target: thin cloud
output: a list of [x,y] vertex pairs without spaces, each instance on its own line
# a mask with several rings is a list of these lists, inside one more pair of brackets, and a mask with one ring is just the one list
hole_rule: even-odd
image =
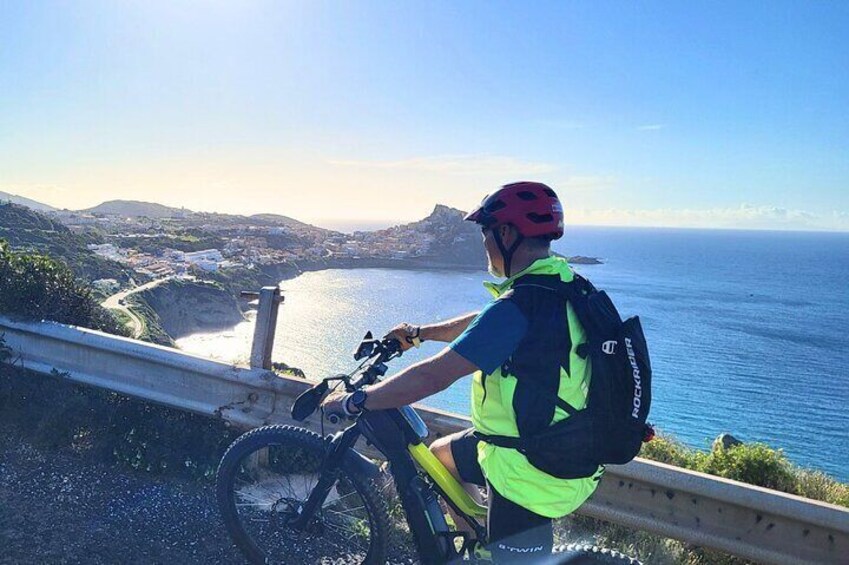
[[629,210],[615,209],[598,210],[582,209],[574,209],[567,213],[568,218],[574,223],[588,224],[633,226],[711,228],[824,230],[849,231],[849,213],[843,212],[822,215],[808,211],[767,205],[755,206],[744,203],[738,207],[695,209],[673,209],[669,208]]
[[666,128],[666,124],[647,124],[645,125],[641,125],[637,127],[638,130],[643,131],[655,131],[660,130]]
[[376,169],[410,170],[465,175],[497,175],[504,176],[520,174],[539,174],[554,171],[557,167],[548,163],[522,160],[505,156],[475,155],[447,155],[439,156],[420,157],[402,160],[380,161],[354,160],[328,160],[329,164],[336,166]]

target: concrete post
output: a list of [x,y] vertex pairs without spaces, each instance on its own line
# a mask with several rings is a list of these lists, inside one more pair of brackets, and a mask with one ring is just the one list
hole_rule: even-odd
[[259,302],[253,339],[250,360],[250,368],[272,369],[272,363],[271,358],[275,335],[279,304],[284,300],[277,285],[262,288],[259,294]]

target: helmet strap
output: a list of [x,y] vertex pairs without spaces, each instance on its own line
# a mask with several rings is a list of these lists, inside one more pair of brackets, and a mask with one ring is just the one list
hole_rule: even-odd
[[517,237],[514,243],[509,248],[506,248],[498,230],[496,225],[492,230],[494,239],[503,259],[505,277],[511,277],[511,264],[513,255],[524,239],[522,234],[517,232]]

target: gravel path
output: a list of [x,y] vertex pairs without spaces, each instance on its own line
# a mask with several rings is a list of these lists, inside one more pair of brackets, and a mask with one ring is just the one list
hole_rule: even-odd
[[33,447],[8,430],[0,430],[0,563],[182,563],[245,563],[224,529],[217,511],[211,483],[198,483],[172,478],[155,477],[108,464],[93,462],[69,452],[46,452]]

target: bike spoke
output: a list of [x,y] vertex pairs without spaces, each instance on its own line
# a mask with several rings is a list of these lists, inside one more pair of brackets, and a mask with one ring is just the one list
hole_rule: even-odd
[[[344,536],[349,533],[350,533],[344,541],[349,542],[355,538],[361,536],[361,533],[354,530],[342,528],[330,523],[325,523],[325,526],[329,527],[333,530],[340,533]],[[366,550],[362,543],[357,543],[357,548],[362,550]]]
[[330,562],[363,563],[373,551],[375,531],[373,517],[357,483],[352,481],[344,467],[334,470],[335,479],[313,517],[303,524],[296,520],[309,498],[320,483],[325,470],[325,455],[316,445],[306,448],[296,444],[290,450],[284,445],[257,445],[259,449],[242,453],[230,478],[231,506],[235,511],[235,518],[247,537],[261,551],[267,563],[283,563],[302,558],[303,562]]
[[325,508],[326,511],[334,514],[347,516],[351,516],[357,511],[365,508],[365,506],[361,506],[346,510],[334,510],[327,508]]

